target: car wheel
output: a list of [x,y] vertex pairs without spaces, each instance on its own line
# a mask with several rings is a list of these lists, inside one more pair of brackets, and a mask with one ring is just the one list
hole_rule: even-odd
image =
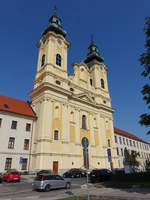
[[70,183],[66,183],[66,187],[64,188],[69,189],[71,188],[71,184]]
[[50,191],[51,187],[50,185],[46,185],[45,188],[46,193],[47,192]]

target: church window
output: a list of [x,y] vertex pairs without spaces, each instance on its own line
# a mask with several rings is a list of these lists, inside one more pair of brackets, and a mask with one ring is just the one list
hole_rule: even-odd
[[57,85],[61,85],[61,82],[57,80],[56,79],[56,83]]
[[44,66],[45,62],[45,54],[43,54],[42,57],[41,63],[41,67]]
[[105,88],[104,82],[104,79],[101,79],[101,88],[105,89],[103,88]]
[[55,130],[54,133],[54,140],[58,140],[58,130]]
[[56,65],[61,66],[61,55],[60,54],[56,54]]
[[92,79],[90,79],[90,80],[90,84],[92,87],[93,83]]
[[86,116],[84,115],[82,115],[82,129],[86,129]]

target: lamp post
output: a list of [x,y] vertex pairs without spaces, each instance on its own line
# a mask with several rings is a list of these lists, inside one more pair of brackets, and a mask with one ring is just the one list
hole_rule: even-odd
[[86,160],[85,158],[86,162],[86,174],[87,180],[86,178],[87,186],[88,200],[90,200],[90,196],[88,184],[88,144],[89,146],[88,139],[85,137],[83,137],[82,140],[83,151],[85,154],[85,156]]

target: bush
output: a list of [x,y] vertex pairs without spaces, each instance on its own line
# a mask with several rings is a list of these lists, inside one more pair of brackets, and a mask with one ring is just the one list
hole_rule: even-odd
[[142,172],[138,173],[124,174],[118,174],[112,175],[111,179],[112,181],[116,181],[131,182],[150,182],[150,172]]

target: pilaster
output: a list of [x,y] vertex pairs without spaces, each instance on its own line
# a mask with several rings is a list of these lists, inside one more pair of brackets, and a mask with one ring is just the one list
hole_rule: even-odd
[[69,142],[69,118],[68,105],[63,103],[62,108],[62,138],[63,142]]
[[76,117],[75,122],[76,120],[76,129],[75,127],[76,132],[75,130],[76,134],[76,144],[80,144],[81,143],[80,140],[80,110],[78,109],[76,109],[75,119]]
[[94,115],[90,114],[90,135],[91,145],[95,145],[94,131],[93,122],[93,116]]

